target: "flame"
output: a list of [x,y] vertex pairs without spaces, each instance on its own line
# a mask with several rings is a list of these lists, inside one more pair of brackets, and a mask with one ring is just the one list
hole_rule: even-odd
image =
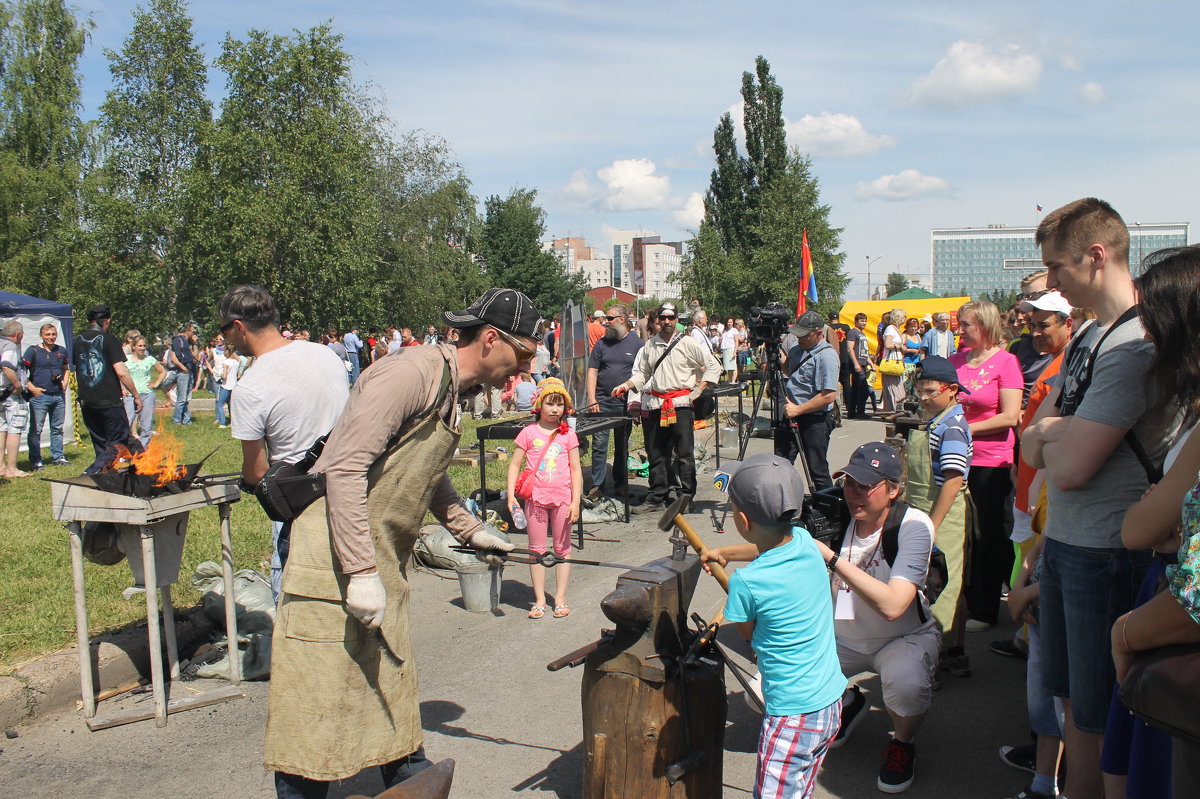
[[118,445],[116,458],[113,462],[114,468],[119,464],[128,463],[138,475],[155,477],[154,486],[161,487],[181,478],[186,474],[186,467],[182,464],[184,444],[171,433],[164,430],[162,423],[143,453],[134,454],[123,445]]

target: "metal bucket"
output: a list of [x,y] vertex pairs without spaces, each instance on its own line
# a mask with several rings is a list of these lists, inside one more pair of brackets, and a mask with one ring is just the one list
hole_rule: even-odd
[[498,610],[503,570],[503,565],[492,565],[482,562],[458,564],[455,568],[457,573],[465,609],[474,612],[490,612]]

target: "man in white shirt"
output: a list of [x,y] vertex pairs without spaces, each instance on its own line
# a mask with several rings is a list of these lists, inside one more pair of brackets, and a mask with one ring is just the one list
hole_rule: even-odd
[[[318,438],[331,432],[350,394],[344,362],[329,347],[313,342],[284,339],[278,328],[278,314],[272,297],[259,286],[238,285],[229,290],[218,302],[217,313],[221,333],[232,346],[255,359],[238,383],[231,396],[232,438],[242,441],[242,480],[249,487],[258,484],[271,464],[298,462]],[[283,564],[286,559],[286,535],[281,559],[280,540],[284,525],[273,521],[272,590],[278,596]]]

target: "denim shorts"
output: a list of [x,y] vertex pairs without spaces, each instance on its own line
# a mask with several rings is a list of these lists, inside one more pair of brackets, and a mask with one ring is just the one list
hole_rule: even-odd
[[1111,652],[1111,626],[1119,616],[1131,609],[1137,588],[1150,562],[1150,552],[1136,552],[1120,548],[1096,548],[1075,546],[1047,538],[1043,552],[1040,603],[1043,685],[1052,696],[1070,699],[1072,720],[1079,731],[1092,734],[1104,734],[1115,676]]

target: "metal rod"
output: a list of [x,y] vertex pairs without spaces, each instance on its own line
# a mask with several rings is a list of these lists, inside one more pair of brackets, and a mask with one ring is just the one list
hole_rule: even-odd
[[149,652],[156,727],[165,727],[167,723],[167,702],[166,693],[163,683],[163,667],[162,644],[159,627],[159,617],[154,539],[154,529],[148,526],[141,526],[140,530],[143,561],[143,574],[146,602]]
[[96,715],[96,702],[95,685],[93,679],[86,605],[82,535],[82,523],[75,521],[66,524],[70,537],[70,548],[74,595],[77,643],[80,673],[81,696],[85,718],[90,719]]
[[218,510],[220,519],[221,557],[225,603],[225,616],[228,640],[228,661],[230,665],[229,678],[232,685],[240,685],[242,673],[238,643],[234,578],[231,527],[231,503],[219,503]]
[[177,681],[180,677],[180,672],[174,611],[171,593],[171,586],[167,585],[160,588],[162,603],[163,631],[166,647],[168,671],[171,681]]

